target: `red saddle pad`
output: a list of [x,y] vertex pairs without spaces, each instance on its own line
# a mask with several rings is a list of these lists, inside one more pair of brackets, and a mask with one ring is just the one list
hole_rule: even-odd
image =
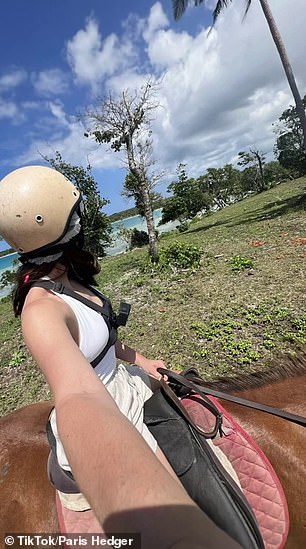
[[[212,443],[220,448],[233,467],[238,477],[242,490],[252,509],[257,520],[266,549],[283,549],[287,538],[289,529],[289,513],[286,498],[280,482],[272,466],[263,452],[255,442],[220,404],[214,397],[206,397],[211,400],[223,415],[222,429],[225,436],[214,438]],[[182,402],[196,425],[206,430],[210,420],[209,413],[205,407],[200,405],[195,401],[187,397]],[[201,398],[198,394],[196,398]]]

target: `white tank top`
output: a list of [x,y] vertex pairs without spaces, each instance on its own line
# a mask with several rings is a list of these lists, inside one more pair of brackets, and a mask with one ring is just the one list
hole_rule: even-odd
[[[65,301],[75,314],[78,323],[79,335],[79,348],[86,359],[90,362],[94,360],[105,347],[109,338],[109,331],[103,316],[83,303],[68,295],[52,292]],[[116,367],[115,345],[113,345],[94,369],[95,372],[104,384],[108,382],[112,375]]]

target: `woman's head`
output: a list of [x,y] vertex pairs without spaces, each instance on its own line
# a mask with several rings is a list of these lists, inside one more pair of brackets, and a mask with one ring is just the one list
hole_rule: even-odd
[[52,255],[65,248],[70,240],[76,236],[77,231],[67,241],[67,235],[71,226],[73,217],[76,219],[81,200],[80,191],[61,173],[51,168],[40,166],[28,166],[16,170],[7,175],[0,183],[0,233],[7,242],[20,254],[21,258],[29,258],[45,256],[47,252]]
[[14,171],[7,175],[0,183],[0,233],[3,237],[18,253],[22,265],[16,274],[17,282],[14,297],[14,310],[16,315],[20,314],[27,294],[33,282],[44,276],[48,275],[53,271],[55,266],[59,266],[71,277],[77,278],[86,283],[95,284],[94,275],[99,272],[99,266],[93,255],[83,249],[83,235],[80,210],[81,202],[81,196],[79,190],[61,173],[51,168],[40,166],[27,166]]

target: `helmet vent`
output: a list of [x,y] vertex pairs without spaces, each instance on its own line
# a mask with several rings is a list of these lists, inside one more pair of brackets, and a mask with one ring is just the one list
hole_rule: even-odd
[[35,217],[35,221],[39,224],[43,223],[44,219],[42,215],[38,214]]

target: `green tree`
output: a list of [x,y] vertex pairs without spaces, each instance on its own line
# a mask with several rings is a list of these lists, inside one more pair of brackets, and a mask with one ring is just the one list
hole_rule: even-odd
[[251,149],[247,152],[243,151],[238,153],[238,165],[252,168],[255,176],[255,190],[262,191],[267,189],[267,185],[265,179],[264,164],[265,166],[265,155],[257,149]]
[[3,289],[7,287],[7,286],[14,285],[16,282],[16,275],[15,271],[6,270],[1,274],[0,281],[0,289]]
[[[134,176],[130,173],[128,173],[125,179],[123,189],[121,194],[125,197],[134,199],[137,210],[139,215],[145,218],[145,205],[143,197],[143,194],[140,189],[137,181]],[[155,181],[147,176],[146,184],[147,186],[147,191],[151,205],[153,211],[162,204],[163,204],[164,200],[161,194],[153,191]]]
[[[277,49],[295,102],[297,115],[298,115],[303,135],[303,147],[306,152],[306,123],[305,108],[300,94],[296,84],[293,72],[283,41],[277,26],[270,8],[268,0],[259,0],[262,9],[271,33],[272,37]],[[172,0],[172,2],[174,17],[177,21],[182,16],[191,0]],[[214,25],[220,13],[233,0],[217,0],[213,13],[213,23]],[[245,0],[246,3],[245,14],[246,15],[251,5],[252,0]],[[193,4],[197,6],[206,2],[206,0],[193,0]]]
[[202,192],[207,192],[210,196],[211,203],[216,205],[218,208],[222,208],[237,198],[241,196],[241,184],[240,180],[241,176],[240,172],[230,164],[226,164],[223,168],[208,168],[207,172],[204,176],[200,176],[198,179]]
[[[291,106],[282,113],[276,126],[276,134],[278,135],[275,147],[274,152],[279,162],[284,168],[288,169],[292,172],[293,176],[298,177],[306,174],[306,153],[303,146],[303,134],[296,108]],[[303,99],[303,103],[306,107],[306,94]]]
[[163,224],[167,223],[171,221],[179,220],[182,225],[187,218],[188,220],[188,215],[186,211],[185,204],[184,200],[181,197],[175,196],[168,198],[163,208],[162,217],[159,224]]
[[89,131],[84,134],[91,137],[99,144],[107,143],[116,153],[122,150],[126,151],[129,172],[137,183],[142,200],[149,238],[149,249],[152,262],[158,262],[158,252],[152,206],[148,189],[148,167],[152,161],[151,156],[152,143],[150,136],[150,124],[152,111],[159,105],[153,101],[154,92],[157,87],[150,80],[132,95],[127,91],[123,91],[120,97],[116,99],[110,94],[98,104],[96,110],[89,110],[82,116],[91,127]]
[[292,178],[292,174],[291,171],[282,166],[278,161],[272,161],[265,164],[264,170],[265,174],[265,180],[269,186],[273,186],[281,182]]
[[200,210],[209,209],[211,202],[209,193],[201,191],[198,180],[192,178],[188,178],[185,168],[185,164],[180,163],[177,169],[178,179],[174,181],[168,186],[167,191],[172,193],[174,195],[167,200],[163,208],[161,224],[170,221],[179,220],[182,224],[188,219],[193,218]]
[[256,167],[252,166],[246,166],[241,172],[241,180],[240,178],[242,196],[249,192],[256,192],[258,191],[257,182],[257,171]]
[[85,168],[81,166],[74,166],[64,161],[60,153],[57,150],[54,158],[43,157],[51,166],[60,172],[72,182],[81,192],[84,203],[83,223],[85,247],[94,254],[101,257],[105,256],[105,248],[111,243],[111,224],[107,215],[101,211],[104,206],[110,202],[101,197],[97,184],[92,175],[90,164]]
[[[11,286],[11,290],[13,291],[14,286],[16,282],[16,271],[20,265],[19,261],[16,257],[13,262],[12,267],[10,270],[6,270],[1,274],[0,279],[0,289],[3,289],[8,287],[6,286]],[[15,250],[11,249],[3,252],[3,255],[7,255],[5,254],[9,251],[14,254]]]

